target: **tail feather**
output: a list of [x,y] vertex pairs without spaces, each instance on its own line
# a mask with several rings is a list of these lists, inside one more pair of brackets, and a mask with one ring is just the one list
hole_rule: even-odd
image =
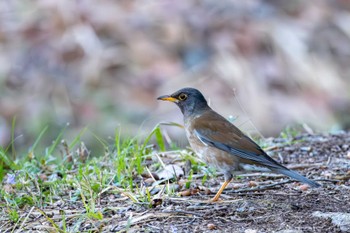
[[273,171],[280,173],[295,179],[303,183],[310,185],[312,187],[318,187],[322,186],[320,184],[305,177],[294,171],[290,170],[286,168],[281,168],[279,169],[273,169]]

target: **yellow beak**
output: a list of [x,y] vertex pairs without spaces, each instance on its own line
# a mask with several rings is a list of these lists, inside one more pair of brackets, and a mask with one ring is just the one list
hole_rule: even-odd
[[163,95],[165,96],[161,96],[156,99],[159,100],[174,102],[178,102],[178,99],[175,98],[168,95]]

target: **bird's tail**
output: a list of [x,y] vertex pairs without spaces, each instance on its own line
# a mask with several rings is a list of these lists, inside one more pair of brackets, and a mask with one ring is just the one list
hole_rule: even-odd
[[312,187],[318,187],[322,186],[320,184],[305,177],[296,172],[283,167],[284,168],[276,168],[272,170],[279,173],[280,173],[295,179],[303,183],[310,185]]

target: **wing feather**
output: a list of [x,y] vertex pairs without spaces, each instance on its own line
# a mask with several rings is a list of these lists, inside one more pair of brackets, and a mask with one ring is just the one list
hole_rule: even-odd
[[239,157],[243,163],[248,163],[265,166],[273,171],[278,172],[291,177],[295,179],[308,184],[313,187],[317,187],[321,186],[317,182],[310,180],[296,172],[288,169],[270,157],[251,139],[245,135],[235,126],[220,115],[213,111],[208,111],[201,116],[195,119],[192,126],[194,135],[204,144],[212,146],[227,152],[233,156]]
[[219,149],[227,152],[244,160],[248,160],[271,168],[283,168],[285,167],[279,164],[265,153],[255,142],[245,135],[235,126],[220,115],[213,111],[211,111],[205,114],[204,114],[194,122],[194,133],[199,140],[205,144],[213,146]]

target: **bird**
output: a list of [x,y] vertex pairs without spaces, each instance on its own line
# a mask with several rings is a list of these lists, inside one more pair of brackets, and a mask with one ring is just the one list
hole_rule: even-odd
[[243,170],[245,165],[251,165],[264,168],[276,173],[280,173],[313,187],[320,187],[320,184],[307,178],[292,170],[282,165],[269,156],[261,147],[232,123],[209,107],[205,98],[201,92],[195,88],[187,87],[179,90],[169,95],[164,95],[157,98],[157,100],[169,101],[175,103],[180,109],[183,115],[184,121],[184,126],[189,143],[194,152],[205,162],[210,166],[214,166],[224,174],[224,182],[214,197],[210,202],[215,202],[219,200],[220,195],[233,178],[233,172]]

